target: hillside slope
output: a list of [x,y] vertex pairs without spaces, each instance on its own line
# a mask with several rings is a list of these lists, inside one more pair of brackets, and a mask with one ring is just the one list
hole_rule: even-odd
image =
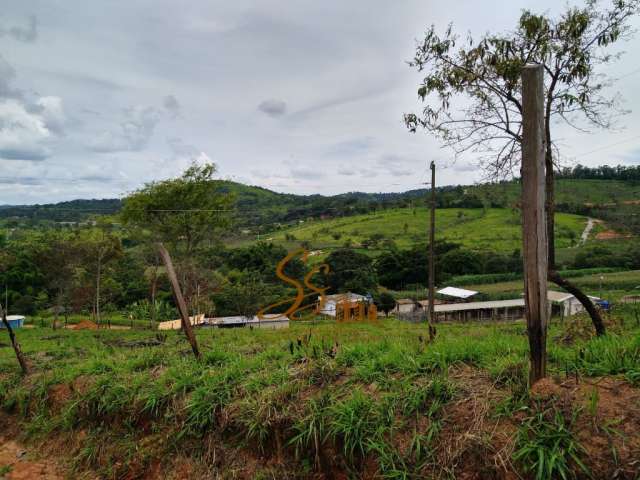
[[[292,247],[299,245],[303,241],[309,242],[314,249],[329,249],[349,245],[374,251],[388,247],[391,240],[399,249],[426,242],[428,212],[425,207],[417,208],[397,208],[374,213],[333,219],[306,221],[295,226],[258,238]],[[521,235],[520,214],[518,210],[493,208],[489,209],[451,209],[438,209],[436,215],[437,222],[436,235],[438,239],[459,243],[478,250],[492,250],[510,252],[521,246]],[[556,246],[560,249],[576,245],[588,219],[577,215],[560,213],[556,215],[557,223]],[[238,239],[240,244],[256,240],[253,235]]]

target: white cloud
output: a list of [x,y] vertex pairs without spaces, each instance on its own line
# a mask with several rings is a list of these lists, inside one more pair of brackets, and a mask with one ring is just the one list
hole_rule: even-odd
[[0,100],[0,158],[11,160],[43,160],[51,155],[51,151],[48,147],[47,142],[52,139],[53,135],[47,124],[46,114],[29,112],[22,103],[14,99]]

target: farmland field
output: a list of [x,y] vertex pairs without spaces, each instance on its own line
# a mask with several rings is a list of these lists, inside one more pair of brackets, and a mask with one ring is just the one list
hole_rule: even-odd
[[[416,244],[425,242],[429,213],[425,207],[392,209],[372,214],[358,215],[336,219],[311,221],[267,235],[263,239],[291,247],[299,245],[299,241],[309,241],[313,247],[318,249],[339,247],[349,243],[356,247],[360,246],[368,239],[377,234],[377,247],[387,240],[392,240],[399,248],[406,248]],[[455,242],[477,250],[488,249],[509,252],[521,247],[520,210],[502,209],[451,209],[437,209],[436,216],[437,220],[436,235],[438,239]],[[556,215],[557,224],[556,247],[566,248],[576,244],[586,224],[586,218],[576,215],[560,213]],[[370,250],[376,250],[376,246],[371,246]]]
[[[0,351],[0,405],[11,417],[0,415],[0,426],[27,444],[46,442],[77,479],[86,471],[97,471],[102,478],[145,477],[152,472],[160,478],[326,478],[330,475],[375,478],[461,478],[480,469],[488,475],[524,475],[534,465],[538,454],[555,458],[557,469],[573,468],[607,479],[615,470],[635,474],[640,447],[640,379],[640,329],[631,313],[622,309],[607,320],[611,333],[604,339],[591,339],[588,320],[581,318],[561,326],[554,324],[549,333],[549,381],[530,393],[527,384],[527,343],[524,324],[439,325],[435,343],[425,343],[425,326],[405,324],[391,319],[375,324],[293,324],[289,330],[198,330],[203,355],[197,362],[179,331],[160,338],[150,331],[53,331],[47,328],[22,329],[17,333],[34,371],[27,379],[21,379],[11,349],[3,342]],[[536,432],[558,432],[564,432],[558,443],[541,444]]]
[[[601,296],[608,298],[616,299],[622,295],[631,292],[640,293],[640,270],[617,272],[588,275],[581,277],[571,279],[572,283],[584,289],[589,295]],[[514,281],[485,284],[470,285],[465,287],[495,297],[496,295],[507,294],[510,298],[523,292],[524,287],[522,279]],[[554,289],[553,283],[548,288]]]

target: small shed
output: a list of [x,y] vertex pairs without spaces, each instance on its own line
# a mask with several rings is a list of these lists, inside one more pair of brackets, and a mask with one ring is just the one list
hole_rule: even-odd
[[437,291],[438,294],[451,298],[455,301],[470,301],[471,298],[480,292],[454,287],[450,287],[450,286]]
[[[422,309],[427,310],[428,310],[429,306],[429,300],[427,299],[423,299],[425,300],[419,300],[418,303]],[[434,305],[439,305],[445,303],[442,300],[434,299]]]
[[327,315],[332,317],[336,317],[336,307],[338,303],[348,302],[353,303],[364,302],[368,299],[364,296],[350,292],[339,294],[327,295],[323,297],[317,297],[321,305],[319,313],[323,315]]
[[396,300],[396,305],[394,309],[395,313],[408,313],[414,311],[416,308],[416,303],[414,300],[406,298]]
[[[14,329],[15,329],[23,327],[24,323],[25,317],[20,315],[8,315],[7,318],[7,322],[13,330]],[[0,321],[0,329],[4,329],[6,328],[4,324],[4,322]]]
[[[552,315],[570,316],[584,311],[584,307],[574,295],[564,292],[549,290],[547,293],[548,299],[552,308]],[[601,299],[597,298],[599,297],[589,296],[589,299],[594,303]]]

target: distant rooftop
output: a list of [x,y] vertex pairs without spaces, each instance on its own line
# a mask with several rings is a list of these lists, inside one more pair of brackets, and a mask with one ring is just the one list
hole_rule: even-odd
[[458,298],[465,299],[473,296],[479,293],[478,292],[454,287],[447,287],[437,291],[439,294],[453,297]]

